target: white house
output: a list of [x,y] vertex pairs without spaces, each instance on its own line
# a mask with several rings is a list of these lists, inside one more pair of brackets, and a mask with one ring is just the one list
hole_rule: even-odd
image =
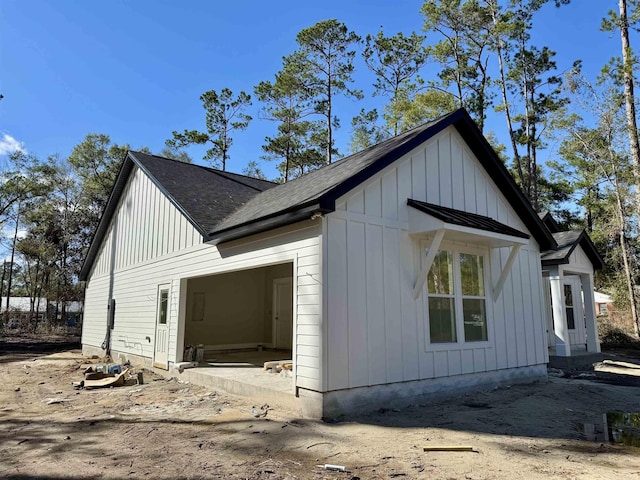
[[[460,110],[282,185],[129,151],[86,259],[80,278],[87,281],[82,342],[85,354],[105,353],[170,370],[182,359],[185,344],[204,344],[208,352],[230,349],[272,349],[288,352],[294,364],[289,390],[304,416],[331,416],[362,405],[402,399],[406,401],[487,385],[546,378],[550,340],[541,252],[555,252],[559,246],[553,235],[534,211],[465,110]],[[548,264],[553,297],[563,276],[578,274],[583,291],[591,288],[593,267],[568,271],[562,264]],[[561,354],[571,354],[563,310],[559,308],[560,328],[550,345]],[[597,345],[589,317],[586,334]]]

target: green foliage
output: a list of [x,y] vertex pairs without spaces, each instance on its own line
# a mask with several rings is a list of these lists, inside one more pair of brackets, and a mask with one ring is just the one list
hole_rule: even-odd
[[83,189],[84,208],[91,210],[95,220],[90,223],[96,225],[100,215],[105,206],[126,153],[129,149],[128,145],[120,146],[112,143],[109,136],[104,134],[88,134],[83,141],[74,148],[68,160],[74,171],[82,183]]
[[[414,32],[408,37],[401,33],[386,38],[381,30],[376,36],[367,35],[363,55],[367,67],[376,75],[374,95],[381,95],[389,97],[390,101],[385,108],[385,117],[387,128],[392,135],[396,135],[402,131],[400,127],[404,112],[399,108],[398,103],[407,99],[415,93],[417,89],[423,82],[418,73],[428,59],[427,50],[423,44],[426,37],[419,35]],[[367,119],[362,111],[360,115],[352,120],[355,129],[356,124],[363,125],[363,121],[367,120],[371,125],[371,118]],[[356,139],[355,135],[361,135],[363,130],[355,130],[352,142],[363,144],[360,140]]]
[[193,163],[191,158],[186,151],[180,149],[175,147],[167,146],[160,151],[159,156],[176,160],[180,161],[184,163]]
[[15,217],[15,209],[18,205],[30,200],[39,198],[48,191],[51,186],[50,170],[47,165],[43,165],[35,156],[18,151],[9,155],[9,160],[0,173],[0,225],[4,224],[10,216]]
[[401,96],[398,100],[394,107],[394,114],[401,119],[399,127],[400,131],[406,131],[426,122],[434,120],[456,109],[457,105],[454,97],[448,93],[435,89],[431,89],[423,92],[418,92],[412,97]]
[[476,0],[425,0],[420,11],[424,16],[424,31],[437,33],[443,39],[430,47],[429,54],[443,67],[438,75],[439,81],[428,82],[431,88],[452,93],[457,100],[459,106],[466,108],[479,126],[483,130],[486,114],[492,103],[493,95],[490,89],[491,79],[489,72],[489,59],[494,25],[489,7]]
[[296,62],[291,62],[285,57],[283,69],[276,74],[275,82],[263,81],[253,89],[257,97],[264,105],[261,111],[262,118],[278,123],[276,136],[266,138],[262,148],[267,160],[280,160],[278,167],[283,182],[316,168],[324,163],[323,151],[326,144],[326,132],[321,122],[306,119],[315,113],[314,99],[311,93],[304,85],[302,78],[305,66]]
[[247,128],[252,117],[244,113],[244,109],[251,104],[251,96],[242,91],[234,98],[233,92],[227,88],[223,88],[219,93],[214,90],[205,91],[200,97],[206,113],[205,121],[206,127],[206,132],[201,132],[197,130],[185,130],[181,133],[174,130],[172,139],[168,139],[165,143],[169,149],[176,149],[195,144],[205,145],[210,143],[212,147],[207,150],[203,159],[211,161],[215,167],[220,160],[222,169],[225,172],[230,149],[232,142],[231,132],[243,130]]
[[323,116],[326,130],[325,155],[327,163],[331,163],[335,152],[333,130],[339,123],[338,119],[333,112],[333,105],[334,97],[341,94],[361,99],[363,95],[361,91],[349,87],[354,69],[355,45],[360,42],[360,37],[348,29],[345,24],[333,19],[321,21],[299,32],[296,38],[299,47],[297,51],[285,58],[285,68],[292,68],[298,73],[303,89],[311,96],[314,107],[314,112]]
[[377,125],[379,117],[377,110],[375,109],[368,111],[362,109],[359,115],[352,119],[352,125],[353,131],[350,146],[352,152],[358,152],[383,141],[391,136],[389,132],[383,128]]
[[264,180],[268,180],[266,176],[260,168],[256,161],[250,161],[247,165],[242,171],[243,174],[250,177]]

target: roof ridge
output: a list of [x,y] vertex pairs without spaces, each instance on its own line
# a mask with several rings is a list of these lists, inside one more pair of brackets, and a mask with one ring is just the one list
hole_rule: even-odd
[[183,165],[195,167],[206,170],[207,172],[219,175],[248,187],[260,192],[262,190],[233,178],[226,177],[226,174],[237,176],[250,179],[262,181],[270,183],[274,185],[280,185],[277,183],[269,180],[261,179],[240,174],[221,170],[215,168],[188,162],[184,162],[176,159],[139,151],[129,150],[133,154],[141,154],[159,159],[181,164]]
[[230,180],[260,192],[264,191],[254,186],[250,185],[235,178],[231,178],[226,175],[228,174],[235,175],[250,179],[264,181],[272,183],[275,187],[276,186],[281,184],[275,182],[271,182],[268,180],[258,179],[254,177],[251,177],[230,172],[213,169],[211,169],[211,172]]

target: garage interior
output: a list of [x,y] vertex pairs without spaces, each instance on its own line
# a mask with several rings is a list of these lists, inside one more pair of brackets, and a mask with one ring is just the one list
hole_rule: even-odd
[[[204,346],[204,361],[199,364],[214,375],[219,373],[225,376],[243,377],[254,375],[270,378],[276,383],[282,383],[283,377],[292,377],[293,301],[292,262],[263,267],[188,279],[184,342],[185,348],[189,346]],[[265,367],[265,362],[276,362],[268,371]],[[265,376],[266,371],[280,374]]]

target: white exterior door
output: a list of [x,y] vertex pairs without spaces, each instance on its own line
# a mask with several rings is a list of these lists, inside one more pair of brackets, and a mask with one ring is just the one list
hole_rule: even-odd
[[545,309],[547,321],[547,333],[548,347],[555,347],[556,340],[555,335],[555,329],[553,317],[553,313],[551,295],[551,288],[550,281],[548,277],[543,277],[543,286],[545,302]]
[[566,278],[564,282],[565,310],[567,317],[567,321],[569,332],[570,345],[575,346],[586,346],[586,334],[583,309],[582,301],[581,288],[579,278]]
[[273,279],[273,302],[272,306],[273,324],[273,340],[274,348],[292,350],[293,334],[293,299],[292,278]]
[[169,300],[170,284],[158,285],[157,304],[156,321],[155,344],[153,366],[159,368],[168,369],[168,354],[169,326],[168,322],[169,316]]

